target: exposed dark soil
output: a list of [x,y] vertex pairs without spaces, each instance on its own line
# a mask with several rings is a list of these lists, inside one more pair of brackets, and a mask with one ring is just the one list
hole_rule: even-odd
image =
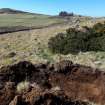
[[[29,62],[25,61],[22,61],[17,64],[8,66],[6,67],[2,67],[0,70],[0,105],[86,105],[90,104],[87,102],[93,102],[99,104],[104,104],[105,102],[105,72],[95,69],[81,65],[77,64],[74,64],[70,61],[63,61],[53,64],[33,64]],[[19,93],[16,90],[17,84],[24,81],[28,81],[30,84],[29,89],[26,91]]]
[[34,28],[32,27],[19,26],[12,26],[10,27],[0,27],[0,33],[1,35],[7,33],[11,33],[21,31],[26,31],[34,29],[35,27]]
[[[0,27],[0,35],[6,34],[7,33],[19,32],[19,31],[30,31],[30,30],[35,30],[35,29],[43,29],[44,28],[50,27],[58,24],[55,24],[53,25],[53,24],[47,26],[40,26],[41,27],[31,26],[31,27],[27,27],[27,26],[11,26],[11,27]],[[59,23],[58,23],[59,24]]]

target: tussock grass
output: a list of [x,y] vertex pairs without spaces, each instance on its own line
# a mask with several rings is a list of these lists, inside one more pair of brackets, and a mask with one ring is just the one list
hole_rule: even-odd
[[25,81],[22,82],[17,85],[17,91],[18,93],[22,93],[28,90],[30,86],[29,87],[29,82]]

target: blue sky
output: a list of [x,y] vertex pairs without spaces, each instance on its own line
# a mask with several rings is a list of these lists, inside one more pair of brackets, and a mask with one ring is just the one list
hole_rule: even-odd
[[58,12],[63,10],[64,11],[73,12],[77,14],[85,15],[90,16],[105,16],[105,0],[0,0],[0,8],[11,8],[21,10],[32,12],[46,14],[56,15]]

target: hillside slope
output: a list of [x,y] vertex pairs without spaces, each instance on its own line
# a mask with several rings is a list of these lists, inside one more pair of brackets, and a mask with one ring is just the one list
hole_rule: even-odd
[[21,10],[16,10],[8,8],[1,8],[0,10],[0,14],[14,14],[23,13],[27,13],[29,12],[19,11]]
[[30,27],[34,26],[35,27],[41,27],[49,25],[56,23],[59,23],[64,22],[64,19],[56,18],[58,17],[52,18],[50,17],[52,16],[40,14],[30,13],[16,10],[5,8],[4,9],[0,9],[0,27],[8,27],[19,26]]
[[47,27],[55,25],[55,26],[58,25],[68,25],[74,27],[84,26],[86,25],[91,26],[96,23],[101,21],[105,20],[105,18],[95,18],[83,16],[78,15],[59,17],[61,16],[52,16],[40,14],[26,12],[18,10],[15,10],[7,8],[3,8],[1,9],[0,10],[0,34],[3,33],[12,32],[26,30],[40,28],[46,27],[47,25]]
[[[65,32],[65,30],[71,27],[80,28],[82,27],[80,26],[92,26],[96,23],[105,21],[105,18],[96,18],[81,16],[76,15],[74,16],[66,17],[52,16],[36,14],[28,14],[24,13],[22,14],[18,13],[20,14],[0,14],[0,31],[3,32],[4,30],[4,34],[0,35],[0,67],[4,65],[15,63],[21,60],[27,60],[31,61],[35,63],[38,62],[42,62],[51,61],[51,62],[60,60],[61,59],[69,59],[75,62],[76,63],[92,66],[92,67],[105,68],[105,52],[90,52],[82,53],[82,52],[77,55],[74,55],[70,54],[65,56],[63,55],[55,55],[49,52],[47,45],[49,38],[56,35],[56,34],[61,32]],[[11,33],[7,33],[8,29],[12,29],[13,32],[14,30],[15,32],[14,27],[20,27],[17,29],[25,28],[29,28],[28,29],[20,32],[18,29],[16,32]],[[34,28],[32,31],[31,28],[34,27]]]

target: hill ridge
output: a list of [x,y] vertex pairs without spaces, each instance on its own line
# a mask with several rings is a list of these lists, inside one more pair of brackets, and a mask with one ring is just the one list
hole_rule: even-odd
[[[19,13],[29,13],[29,12],[26,12],[21,10],[15,10],[15,9],[11,9],[11,8],[2,8],[0,9],[0,14],[8,13],[7,14],[19,14]],[[31,13],[30,14],[31,14]]]

